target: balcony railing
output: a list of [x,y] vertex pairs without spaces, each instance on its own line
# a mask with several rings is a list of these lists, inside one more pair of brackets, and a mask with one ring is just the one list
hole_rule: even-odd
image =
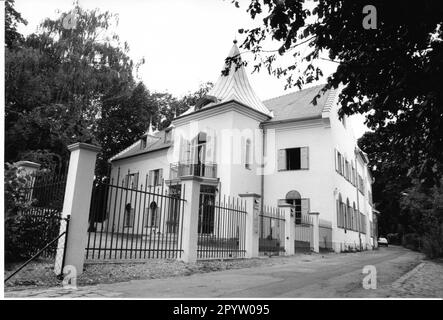
[[190,175],[203,177],[210,178],[217,178],[217,165],[213,163],[204,163],[200,164],[188,163],[172,163],[170,166],[170,180],[181,178],[183,176],[190,176]]

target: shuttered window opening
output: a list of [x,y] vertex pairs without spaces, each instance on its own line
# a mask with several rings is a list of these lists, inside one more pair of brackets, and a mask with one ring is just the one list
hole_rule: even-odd
[[136,173],[129,173],[125,176],[124,185],[126,188],[135,189],[138,187],[139,174],[138,172]]
[[309,147],[298,147],[296,148],[280,149],[278,152],[278,171],[291,170],[296,170],[309,169]]
[[163,182],[163,169],[157,169],[155,170],[150,170],[148,176],[148,186],[150,187],[157,186],[161,186]]

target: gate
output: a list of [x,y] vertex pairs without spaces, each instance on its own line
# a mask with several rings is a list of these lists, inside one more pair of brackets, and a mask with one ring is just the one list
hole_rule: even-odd
[[199,210],[198,233],[197,259],[216,259],[241,258],[245,256],[245,246],[246,212],[244,202],[238,199],[227,197],[216,199],[215,194],[215,187],[209,186],[201,185],[200,192]]
[[295,218],[295,240],[294,244],[295,248],[295,252],[309,252],[313,249],[312,245],[313,241],[313,226],[312,217],[304,214],[299,213]]
[[[5,258],[5,283],[10,280],[7,285],[13,284],[18,285],[23,284],[36,284],[44,278],[50,278],[54,282],[55,275],[54,271],[55,261],[58,246],[64,246],[67,232],[60,233],[61,225],[64,230],[68,230],[68,219],[62,217],[62,211],[64,195],[66,184],[66,175],[47,173],[34,173],[27,176],[28,184],[24,189],[18,191],[22,199],[27,205],[19,208],[14,216],[7,217],[5,221],[5,247],[6,251]],[[63,271],[64,259],[60,259],[58,269]],[[20,272],[20,277],[16,276]]]
[[319,225],[319,250],[328,252],[333,251],[332,238],[332,223],[329,221],[321,220],[320,218]]
[[146,174],[145,184],[138,184],[138,174],[129,173],[121,179],[119,169],[116,181],[94,181],[91,201],[90,218],[86,251],[86,260],[124,260],[163,259],[175,259],[181,256],[182,250],[181,230],[182,224],[184,201],[181,194],[181,184],[165,186],[158,178],[149,180]]
[[260,227],[259,244],[259,253],[262,255],[279,255],[285,252],[284,246],[285,242],[285,222],[284,213],[280,209],[276,208],[267,207],[265,206],[262,213],[259,216]]

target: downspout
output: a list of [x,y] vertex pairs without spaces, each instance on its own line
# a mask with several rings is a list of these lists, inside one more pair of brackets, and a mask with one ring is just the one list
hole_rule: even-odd
[[261,123],[260,127],[262,128],[262,148],[261,175],[261,190],[260,213],[263,214],[264,200],[264,162],[265,152],[266,144],[265,146],[266,137],[266,133],[265,128]]

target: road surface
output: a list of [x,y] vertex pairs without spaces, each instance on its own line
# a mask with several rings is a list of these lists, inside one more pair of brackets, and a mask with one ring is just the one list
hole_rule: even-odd
[[[139,280],[85,287],[70,293],[59,288],[28,294],[35,297],[47,296],[52,297],[103,297],[126,298],[355,298],[410,297],[443,297],[443,264],[423,261],[423,255],[400,247],[391,246],[380,250],[343,254],[319,254],[295,256],[274,265],[199,274],[188,276],[161,279]],[[376,288],[368,289],[363,288],[363,278],[367,276],[363,271],[364,266],[374,266],[376,271]],[[9,292],[6,296],[18,297],[27,295],[23,292]],[[414,284],[410,283],[409,279],[414,279]]]

